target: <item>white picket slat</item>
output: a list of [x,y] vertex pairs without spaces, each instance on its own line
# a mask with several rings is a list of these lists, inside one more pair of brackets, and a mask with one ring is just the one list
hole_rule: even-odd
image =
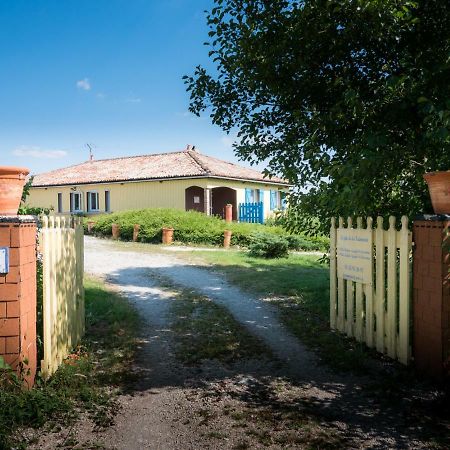
[[[339,228],[349,228],[353,227],[352,217],[347,219],[347,226],[344,227],[344,219],[340,217],[336,228],[336,219],[332,219],[330,231],[331,240],[330,249],[330,326],[372,347],[405,364],[409,363],[411,355],[411,338],[410,334],[411,306],[411,267],[410,260],[412,248],[412,234],[408,228],[408,218],[402,217],[401,230],[397,231],[396,220],[392,215],[389,219],[389,228],[385,231],[383,217],[377,217],[375,230],[371,216],[366,218],[366,228],[372,231],[373,251],[372,264],[374,268],[374,278],[371,284],[363,284],[338,277],[339,256],[337,252],[337,232]],[[357,218],[356,229],[364,229],[362,218]]]

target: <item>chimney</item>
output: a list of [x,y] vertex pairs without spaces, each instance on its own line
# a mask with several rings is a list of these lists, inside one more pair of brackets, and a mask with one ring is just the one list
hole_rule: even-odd
[[188,144],[186,147],[186,151],[192,151],[197,152],[196,147],[195,145]]

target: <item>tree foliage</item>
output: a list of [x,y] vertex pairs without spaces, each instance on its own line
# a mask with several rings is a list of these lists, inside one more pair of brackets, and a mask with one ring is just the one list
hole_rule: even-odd
[[228,132],[237,132],[235,151],[244,161],[268,163],[267,173],[282,174],[297,186],[298,214],[324,218],[336,215],[414,214],[430,208],[427,190],[423,178],[423,172],[450,169],[450,7],[445,0],[302,0],[216,0],[214,8],[207,14],[210,56],[216,68],[210,70],[198,65],[193,75],[184,77],[190,96],[190,111],[198,115],[208,109],[213,123]]

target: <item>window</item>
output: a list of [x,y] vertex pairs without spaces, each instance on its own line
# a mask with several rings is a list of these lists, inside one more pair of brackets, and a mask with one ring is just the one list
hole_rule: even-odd
[[111,211],[110,200],[110,191],[105,191],[105,212],[109,212]]
[[63,211],[63,202],[62,193],[58,193],[57,196],[57,209],[58,213],[62,213]]
[[88,212],[94,212],[99,211],[99,193],[97,192],[88,192],[87,195],[87,208]]
[[82,196],[81,192],[74,192],[70,193],[70,211],[74,213],[81,212],[82,212]]

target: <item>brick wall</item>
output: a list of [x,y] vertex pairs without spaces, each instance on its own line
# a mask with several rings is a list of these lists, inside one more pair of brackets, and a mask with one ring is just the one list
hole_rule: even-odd
[[31,386],[34,380],[37,365],[36,342],[36,225],[30,218],[18,217],[0,218],[0,247],[10,247],[10,270],[8,274],[0,276],[0,354],[8,364],[17,369],[23,365],[25,370],[25,380]]
[[419,371],[434,378],[440,379],[449,374],[450,338],[450,250],[450,221],[434,216],[434,220],[418,220],[414,222],[413,233],[415,246],[414,255],[414,272],[413,283],[414,295],[413,300],[414,330],[414,356],[415,364]]

